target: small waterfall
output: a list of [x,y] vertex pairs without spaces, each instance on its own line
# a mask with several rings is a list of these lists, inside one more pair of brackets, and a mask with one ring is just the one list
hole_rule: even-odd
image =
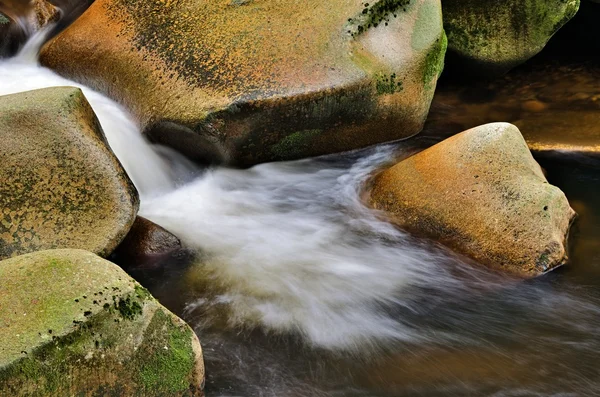
[[[0,95],[4,95],[48,87],[67,86],[73,86],[81,88],[96,114],[111,147],[139,191],[142,198],[160,194],[173,189],[176,185],[175,181],[178,177],[172,171],[168,161],[162,156],[143,138],[138,127],[129,114],[120,105],[91,89],[63,78],[49,69],[41,67],[37,60],[40,47],[45,42],[45,38],[52,26],[41,31],[34,33],[18,54],[12,58],[0,61]],[[171,157],[178,156],[170,152]]]

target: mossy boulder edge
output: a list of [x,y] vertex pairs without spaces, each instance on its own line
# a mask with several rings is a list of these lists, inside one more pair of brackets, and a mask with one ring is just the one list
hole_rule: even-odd
[[204,372],[201,348],[194,333],[185,323],[159,304],[149,293],[117,266],[91,253],[81,250],[49,250],[23,255],[0,262],[0,395],[13,396],[40,396],[67,395],[90,396],[104,395],[111,396],[198,396],[202,395]]

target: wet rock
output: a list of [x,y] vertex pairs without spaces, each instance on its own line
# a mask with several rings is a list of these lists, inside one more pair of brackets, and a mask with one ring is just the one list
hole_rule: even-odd
[[218,0],[207,2],[188,0],[174,2],[150,1],[97,0],[77,21],[42,49],[41,62],[64,75],[100,90],[128,106],[152,140],[170,145],[198,161],[221,162],[243,166],[267,161],[292,159],[347,150],[416,134],[422,128],[443,62],[446,45],[439,0],[382,0],[370,2],[339,0],[328,1],[308,0],[303,2]]
[[38,250],[60,248],[77,248],[89,250],[102,256],[110,254],[126,235],[134,221],[139,205],[138,193],[108,146],[96,116],[81,91],[72,87],[57,87],[0,97],[0,134],[2,159],[0,169],[0,259]]
[[584,161],[591,164],[600,161],[600,78],[600,64],[596,66],[589,62],[569,64],[557,63],[553,61],[542,60],[520,68],[492,82],[479,82],[467,85],[456,82],[446,83],[438,87],[425,128],[421,136],[446,137],[483,124],[503,120],[516,125],[522,133],[529,147],[537,157],[548,157],[559,158],[564,161]]
[[6,14],[5,14],[0,11],[0,58],[14,55],[26,40],[26,35],[22,28],[11,18]]
[[507,123],[492,123],[463,132],[401,162],[377,176],[373,183],[370,200],[373,207],[387,212],[398,225],[418,234],[433,238],[495,270],[523,277],[534,277],[565,263],[567,256],[565,241],[571,223],[575,215],[562,191],[548,183],[540,167],[532,157],[517,127]]
[[116,263],[129,272],[134,271],[151,271],[153,272],[166,270],[162,268],[179,265],[188,255],[183,248],[179,239],[168,231],[156,224],[140,216],[138,216],[129,232],[123,241],[110,257],[113,262]]
[[486,76],[502,74],[532,57],[541,51],[552,36],[575,15],[579,7],[579,0],[508,0],[504,1],[488,0],[443,0],[444,24],[448,37],[448,47],[451,52],[458,56],[460,65],[468,67],[471,72]]
[[204,373],[201,347],[195,334],[185,323],[162,306],[145,290],[117,266],[88,252],[80,250],[49,250],[24,255],[0,262],[0,277],[2,284],[0,291],[0,396],[30,396],[69,395],[92,396],[105,395],[184,396],[200,396]]

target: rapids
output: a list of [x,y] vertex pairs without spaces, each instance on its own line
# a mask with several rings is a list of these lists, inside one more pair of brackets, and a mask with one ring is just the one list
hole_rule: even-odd
[[292,162],[259,165],[245,171],[222,167],[200,168],[173,151],[147,142],[126,110],[112,100],[92,90],[61,77],[37,64],[37,52],[45,37],[43,32],[35,34],[17,56],[0,62],[0,95],[47,87],[68,85],[81,87],[99,119],[109,143],[142,196],[140,214],[174,232],[197,256],[190,268],[167,276],[150,288],[158,298],[193,325],[205,349],[208,396],[382,396],[428,395],[555,396],[592,395],[600,388],[600,378],[595,367],[600,356],[600,249],[595,244],[600,216],[586,204],[597,190],[581,188],[600,182],[593,173],[556,167],[557,184],[564,183],[576,199],[576,210],[588,212],[581,239],[577,240],[573,266],[526,283],[510,280],[476,268],[432,241],[416,239],[397,229],[362,204],[361,187],[376,169],[433,142],[418,139],[407,143],[387,144],[355,152]]

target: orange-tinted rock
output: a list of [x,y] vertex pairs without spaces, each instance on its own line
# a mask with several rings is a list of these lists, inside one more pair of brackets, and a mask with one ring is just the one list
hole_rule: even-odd
[[249,165],[265,161],[292,159],[353,149],[384,141],[408,137],[419,132],[423,125],[443,62],[446,44],[439,0],[382,0],[366,3],[358,0],[252,1],[208,0],[163,1],[159,0],[97,0],[77,21],[42,49],[41,62],[64,75],[100,90],[127,106],[153,140],[170,145],[197,160]]
[[385,170],[374,179],[369,200],[373,207],[387,212],[400,227],[437,240],[495,270],[523,277],[535,277],[565,263],[567,259],[566,240],[570,225],[575,215],[562,191],[548,183],[540,167],[533,158],[517,127],[507,123],[493,123],[474,128],[454,136]]
[[75,248],[88,250],[102,256],[109,255],[123,239],[134,221],[139,205],[137,191],[108,145],[96,116],[80,89],[72,87],[55,87],[0,97],[0,182],[0,259],[40,250],[60,248]]

